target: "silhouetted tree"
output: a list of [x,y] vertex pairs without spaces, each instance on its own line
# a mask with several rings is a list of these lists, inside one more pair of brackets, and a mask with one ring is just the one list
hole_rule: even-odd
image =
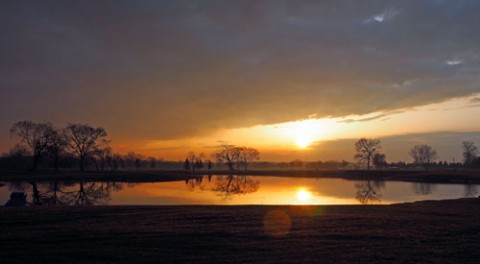
[[153,169],[156,167],[156,162],[155,158],[151,157],[149,158],[150,162],[150,168]]
[[409,154],[413,159],[414,163],[419,165],[423,165],[426,170],[430,164],[438,158],[437,153],[431,146],[427,145],[416,145],[410,150]]
[[30,151],[24,146],[26,145],[15,144],[13,148],[9,150],[9,152],[0,156],[0,168],[5,169],[18,169],[31,168],[31,164],[30,163],[32,158],[31,157]]
[[471,166],[473,161],[477,158],[478,152],[478,150],[473,141],[465,141],[463,142],[462,143],[463,151],[464,165],[468,167],[469,166]]
[[111,154],[107,156],[106,159],[108,165],[112,171],[117,169],[119,167],[120,159],[121,161],[121,156],[118,154]]
[[50,133],[48,140],[47,151],[53,156],[54,160],[54,168],[56,172],[58,169],[58,164],[60,153],[65,150],[65,149],[68,145],[68,139],[66,135],[65,130],[56,128],[51,128]]
[[369,170],[371,165],[373,156],[377,153],[380,148],[381,150],[380,140],[376,139],[372,139],[362,138],[356,142],[355,145],[355,149],[357,153],[354,157],[360,162],[364,162],[367,166],[367,170]]
[[209,159],[208,162],[208,168],[207,166],[208,170],[210,170],[212,169],[212,163]]
[[243,165],[246,171],[249,163],[260,159],[259,153],[257,149],[244,147],[240,149],[240,153],[239,156],[240,160]]
[[195,168],[198,169],[202,169],[204,166],[202,160],[197,160],[195,163]]
[[[189,152],[187,155],[186,160],[188,161],[190,169],[193,171],[194,171],[197,169],[202,169],[203,167],[203,163],[202,159],[204,158],[204,153],[199,153],[201,154],[197,155],[193,152]],[[186,168],[185,165],[184,168]]]
[[373,164],[376,168],[383,168],[387,166],[386,157],[386,155],[384,154],[379,153],[375,153],[372,160]]
[[66,134],[69,141],[69,145],[73,152],[79,159],[79,166],[81,171],[84,171],[84,163],[86,158],[103,145],[105,144],[105,139],[104,139],[107,135],[106,131],[100,127],[95,128],[91,126],[84,124],[76,124],[68,123],[66,130]]
[[235,162],[239,159],[240,152],[238,147],[231,145],[222,144],[220,147],[221,148],[220,152],[214,154],[214,155],[219,163],[225,163],[229,169],[229,170],[233,170]]
[[135,165],[136,169],[140,169],[141,167],[141,162],[139,158],[138,157],[135,161]]
[[476,168],[480,168],[480,158],[475,158],[477,159],[473,160],[472,165],[472,167]]
[[298,159],[292,161],[290,161],[288,165],[289,165],[290,168],[303,168],[304,166],[304,162],[302,160]]
[[190,170],[190,163],[187,157],[184,162],[184,169],[186,170]]
[[53,129],[51,123],[37,123],[30,121],[21,121],[14,124],[10,130],[11,135],[14,135],[20,138],[21,143],[28,147],[31,152],[32,156],[32,166],[31,170],[36,170],[39,162],[42,155],[47,149],[51,134]]
[[[96,149],[92,151],[92,155],[91,156],[94,163],[96,167],[97,171],[100,170],[104,171],[106,161],[107,159],[111,154],[111,148],[110,148],[107,143],[109,142],[104,142],[103,146],[98,146]],[[99,165],[97,161],[97,160],[97,158],[100,163]]]

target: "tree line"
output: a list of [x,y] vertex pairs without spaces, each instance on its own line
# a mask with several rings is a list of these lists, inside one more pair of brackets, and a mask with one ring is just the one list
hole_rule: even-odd
[[[218,165],[224,164],[230,170],[238,169],[237,170],[243,169],[247,170],[249,165],[253,162],[260,160],[260,154],[258,150],[254,148],[249,147],[232,145],[228,144],[223,144],[219,146],[219,151],[212,154],[212,158],[216,161]],[[193,171],[204,168],[204,163],[206,163],[207,169],[213,169],[213,163],[210,159],[205,161],[205,154],[201,152],[198,156],[193,152],[189,152],[185,160],[184,165],[184,169]]]
[[[356,153],[354,157],[359,163],[364,165],[368,171],[373,165],[377,168],[386,167],[388,164],[386,160],[386,155],[380,152],[382,148],[380,139],[370,138],[360,138],[355,144],[355,149]],[[436,150],[431,146],[424,144],[414,145],[408,153],[413,160],[414,165],[423,167],[427,169],[434,165],[439,166],[435,162],[439,157]],[[462,145],[463,164],[460,165],[468,168],[473,167],[480,168],[480,159],[478,156],[478,149],[473,141],[463,141],[461,147]],[[445,162],[440,164],[448,165],[446,161]]]
[[92,167],[99,171],[133,168],[148,168],[196,170],[218,168],[222,167],[231,170],[248,169],[252,163],[256,168],[301,169],[342,169],[363,167],[368,170],[372,168],[409,168],[422,167],[426,169],[431,168],[449,168],[453,167],[480,168],[480,161],[478,149],[473,141],[462,141],[463,162],[455,161],[448,163],[444,161],[437,162],[439,157],[436,150],[431,146],[424,144],[415,145],[410,149],[409,154],[412,159],[412,163],[399,162],[395,163],[388,163],[385,155],[382,151],[381,140],[373,138],[360,138],[354,145],[356,153],[354,157],[357,163],[352,163],[345,161],[323,161],[307,162],[299,160],[288,162],[260,162],[260,153],[256,148],[226,144],[218,145],[218,151],[211,155],[211,159],[207,159],[204,153],[197,154],[190,152],[183,162],[167,161],[130,152],[125,155],[113,153],[105,129],[85,124],[69,123],[64,127],[55,127],[49,122],[34,122],[26,120],[14,123],[10,130],[10,134],[18,139],[18,143],[6,154],[0,157],[0,167],[5,168],[24,168],[27,163],[31,170],[36,170],[40,164],[53,169],[78,167],[83,172],[87,166]]
[[78,160],[78,165],[81,171],[84,171],[84,166],[87,158],[92,157],[98,157],[102,158],[106,157],[111,150],[105,129],[101,127],[95,127],[85,124],[68,123],[65,128],[59,128],[55,127],[49,122],[38,123],[26,120],[15,123],[10,130],[11,135],[17,137],[21,142],[14,147],[14,154],[31,154],[31,170],[36,170],[42,159],[46,156],[53,158],[54,168],[58,171],[60,155],[68,154]]

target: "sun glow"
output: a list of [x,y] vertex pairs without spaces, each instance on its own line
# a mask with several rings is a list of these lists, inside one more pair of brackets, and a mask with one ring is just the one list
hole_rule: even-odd
[[290,135],[294,142],[297,147],[301,149],[305,149],[309,147],[314,142],[326,137],[332,125],[327,121],[323,120],[307,119],[301,121],[286,123],[283,128],[286,133]]
[[303,149],[308,147],[313,141],[313,139],[305,136],[300,136],[295,139],[295,143],[298,147]]
[[306,202],[311,199],[312,196],[310,192],[304,189],[300,189],[297,193],[297,200],[299,200],[301,202]]

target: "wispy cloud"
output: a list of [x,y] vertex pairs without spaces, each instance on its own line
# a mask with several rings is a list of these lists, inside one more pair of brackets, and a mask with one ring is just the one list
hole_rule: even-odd
[[449,60],[445,61],[446,64],[452,66],[458,65],[463,63],[463,61],[462,60],[454,59],[453,60]]
[[405,112],[401,110],[397,110],[399,111],[393,111],[376,115],[374,116],[362,118],[355,119],[353,118],[346,119],[338,121],[338,123],[347,123],[362,122],[366,122],[381,119],[382,122],[391,119],[390,116],[395,114]]
[[364,23],[371,23],[375,22],[377,23],[381,23],[394,18],[395,17],[399,14],[400,14],[400,10],[393,8],[389,8],[378,14],[376,14],[364,20]]

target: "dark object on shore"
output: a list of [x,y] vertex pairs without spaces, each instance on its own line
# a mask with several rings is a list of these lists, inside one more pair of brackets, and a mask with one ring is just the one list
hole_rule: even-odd
[[23,192],[12,192],[10,196],[10,201],[9,199],[5,205],[6,206],[26,206],[27,202],[26,197],[27,195]]

